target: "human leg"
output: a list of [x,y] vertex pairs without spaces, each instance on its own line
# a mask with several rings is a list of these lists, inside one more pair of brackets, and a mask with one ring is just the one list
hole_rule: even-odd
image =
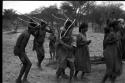
[[72,61],[68,61],[68,66],[70,69],[70,78],[69,79],[71,80],[74,74],[74,63]]
[[83,77],[85,73],[86,72],[82,72],[81,77],[82,80],[83,78]]
[[60,74],[64,71],[63,70],[62,68],[58,68],[56,72],[56,75],[57,79],[62,75]]
[[106,83],[104,82],[108,79],[109,75],[108,76],[107,72],[103,78],[102,83]]
[[19,58],[23,64],[23,66],[20,71],[18,78],[16,79],[16,83],[21,83],[22,76],[23,76],[26,69],[26,63],[25,59],[23,55],[20,55]]
[[110,78],[111,82],[111,83],[115,83],[116,77],[117,76],[114,76]]
[[63,61],[59,62],[59,66],[57,72],[57,77],[58,75],[61,76],[62,78],[66,78],[66,80],[68,76],[65,74],[65,70],[67,66],[67,61],[65,60],[61,60]]
[[62,78],[68,79],[68,75],[66,75],[65,70],[66,69],[62,69],[62,73],[61,74]]
[[32,64],[28,57],[26,56],[28,55],[25,55],[26,65],[25,73],[23,79],[24,82],[28,82],[27,77],[29,73],[30,69],[32,65]]
[[37,57],[38,61],[37,65],[40,69],[41,68],[41,64],[45,56],[44,55],[44,51],[43,47],[41,48],[37,48],[36,53],[37,51]]
[[74,75],[74,79],[75,77],[77,80],[77,75],[79,71],[76,70]]

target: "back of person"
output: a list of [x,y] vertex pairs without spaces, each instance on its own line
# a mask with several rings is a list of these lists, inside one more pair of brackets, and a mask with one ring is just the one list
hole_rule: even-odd
[[[19,36],[17,40],[16,45],[14,47],[14,53],[17,57],[18,54],[19,56],[21,52],[25,52],[25,48],[27,44],[27,42],[29,39],[30,35],[27,30],[23,32],[19,35]],[[22,41],[22,40],[25,36],[25,41]]]
[[30,27],[28,27],[28,30],[26,30],[20,34],[16,42],[16,45],[14,47],[14,52],[15,56],[19,56],[18,57],[22,63],[23,65],[21,68],[19,75],[16,80],[16,83],[23,83],[21,82],[25,83],[29,82],[27,79],[28,74],[30,69],[32,65],[32,64],[28,57],[27,58],[27,53],[25,53],[25,49],[28,42],[31,34],[33,35],[34,31],[34,29]]

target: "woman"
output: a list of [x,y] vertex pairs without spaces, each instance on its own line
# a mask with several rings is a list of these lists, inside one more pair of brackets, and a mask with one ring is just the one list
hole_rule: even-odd
[[88,41],[86,37],[86,33],[88,30],[88,25],[84,23],[82,23],[79,28],[79,35],[77,37],[77,46],[75,54],[75,73],[74,77],[77,78],[77,75],[79,71],[82,71],[81,80],[83,77],[84,73],[89,73],[91,71],[91,67],[90,58],[88,45],[90,44],[91,40]]
[[121,53],[120,48],[120,36],[118,30],[118,26],[117,26],[118,24],[117,23],[119,22],[115,21],[113,22],[112,22],[110,27],[110,31],[107,35],[103,42],[104,42],[105,46],[105,48],[103,52],[105,64],[106,64],[106,72],[104,77],[102,81],[102,83],[106,83],[105,82],[107,79],[108,77],[111,81],[111,83],[114,83],[116,78],[121,75],[122,67]]

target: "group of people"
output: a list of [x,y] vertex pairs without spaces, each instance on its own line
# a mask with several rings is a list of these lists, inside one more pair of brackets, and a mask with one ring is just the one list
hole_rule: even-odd
[[[79,27],[79,33],[77,34],[73,33],[73,27],[77,26],[75,24],[75,22],[73,25],[73,21],[69,19],[68,18],[64,24],[63,28],[60,32],[59,38],[57,38],[53,37],[51,38],[55,40],[50,42],[51,51],[55,51],[56,55],[55,54],[58,65],[58,67],[56,73],[56,77],[58,78],[62,77],[63,78],[69,78],[70,81],[73,77],[76,78],[79,71],[82,71],[81,79],[82,79],[85,73],[90,73],[91,71],[91,64],[89,50],[88,46],[91,42],[91,40],[87,40],[86,32],[88,31],[88,24],[86,23],[82,23]],[[33,46],[33,50],[35,50],[37,54],[37,57],[38,61],[37,66],[41,69],[42,69],[41,64],[45,56],[43,45],[46,33],[46,32],[54,34],[52,33],[54,32],[50,29],[49,31],[46,27],[47,27],[47,23],[42,20],[40,20],[40,25],[36,23],[35,23],[33,19],[30,19],[30,22],[28,26],[28,29],[23,32],[18,38],[15,46],[14,47],[14,52],[15,56],[18,56],[21,61],[23,64],[23,65],[20,71],[18,78],[16,79],[16,83],[28,83],[27,77],[30,70],[32,64],[27,55],[25,52],[25,49],[30,37],[30,35],[33,35],[34,37]],[[123,45],[122,47],[125,38],[122,24],[118,24],[121,23],[121,20],[113,21],[112,22],[108,20],[107,22],[107,26],[105,29],[105,33],[103,45],[104,49],[104,56],[106,64],[107,70],[106,68],[106,73],[102,81],[102,83],[104,83],[107,78],[109,77],[112,81],[112,83],[114,83],[115,80],[117,76],[121,74],[122,64],[121,59],[123,56],[125,52],[125,46],[123,51]],[[68,67],[70,70],[70,77],[67,76],[65,72],[65,69]],[[23,76],[23,80],[22,78]]]
[[[62,37],[60,41],[56,47],[56,57],[58,64],[57,73],[56,71],[57,78],[61,77],[64,78],[68,78],[68,77],[65,73],[65,69],[68,67],[70,70],[70,75],[69,79],[70,81],[73,77],[76,78],[77,78],[77,75],[79,71],[82,71],[81,79],[82,77],[83,79],[84,73],[89,73],[91,71],[91,67],[90,58],[88,45],[91,43],[91,40],[87,40],[86,33],[88,29],[88,25],[86,23],[82,23],[79,28],[79,33],[72,33],[73,29],[73,27],[76,25],[72,25],[70,29],[69,30],[69,26],[73,23],[72,22],[71,20],[67,20],[67,22],[65,24],[64,28],[61,33],[61,37]],[[67,31],[66,35],[64,36],[63,36],[66,31]],[[68,28],[68,32],[67,30]]]
[[[27,56],[26,51],[25,53],[25,49],[29,40],[30,36],[30,35],[34,36],[33,47],[33,51],[35,50],[37,54],[38,61],[37,66],[41,69],[42,69],[41,66],[41,64],[45,56],[44,54],[44,50],[43,45],[46,33],[47,32],[51,33],[53,31],[46,29],[47,23],[42,20],[40,22],[40,24],[39,24],[33,21],[35,20],[32,19],[31,18],[28,26],[28,29],[27,29],[19,35],[18,40],[17,38],[16,45],[14,47],[14,55],[19,57],[19,58],[21,61],[23,65],[20,71],[18,78],[16,79],[16,83],[28,83],[29,81],[27,79],[28,74],[30,70],[32,64],[28,57]],[[22,79],[23,76],[23,81]]]

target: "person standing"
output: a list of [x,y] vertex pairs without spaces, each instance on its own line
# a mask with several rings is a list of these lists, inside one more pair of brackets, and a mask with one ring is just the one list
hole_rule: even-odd
[[38,29],[34,36],[33,47],[33,52],[35,50],[37,55],[38,63],[37,64],[38,68],[42,69],[41,66],[41,64],[45,56],[44,47],[45,46],[43,46],[46,33],[47,32],[51,33],[53,31],[51,31],[47,29],[46,30],[47,24],[42,20],[41,19],[41,23],[39,27],[39,31]]
[[104,61],[106,65],[106,72],[102,80],[102,83],[106,83],[104,82],[109,78],[111,81],[111,83],[115,83],[116,78],[121,75],[122,71],[122,60],[120,59],[122,59],[121,55],[122,57],[120,42],[121,44],[121,38],[119,32],[118,21],[114,21],[112,22],[111,22],[108,34],[107,35],[103,42],[104,42],[105,48],[103,51],[104,59]]
[[[19,75],[16,80],[16,83],[23,83],[21,82],[25,83],[29,83],[29,81],[27,79],[28,74],[30,70],[32,64],[28,57],[27,56],[26,51],[25,53],[25,49],[29,40],[31,33],[33,35],[34,34],[36,30],[35,30],[34,26],[30,25],[29,27],[28,25],[28,30],[26,30],[20,34],[16,42],[16,45],[14,47],[14,55],[19,57],[19,58],[21,61],[23,65],[20,71]],[[24,75],[23,79],[22,81],[22,77]],[[31,19],[30,22],[33,22]]]
[[[73,50],[73,46],[71,45],[72,41],[71,32],[72,32],[71,28],[72,29],[71,27],[66,34],[65,33],[69,26],[73,23],[71,22],[73,21],[67,20],[64,25],[64,27],[61,33],[61,38],[62,36],[63,38],[60,40],[58,45],[57,46],[56,51],[58,64],[58,68],[56,72],[57,78],[61,77],[60,76],[64,78],[68,78],[66,74],[65,75],[65,70],[68,66],[70,69],[70,78],[69,79],[71,80],[73,76],[74,72],[74,63]],[[66,35],[63,37],[64,34]],[[70,26],[72,27],[74,26]]]
[[81,79],[82,79],[85,73],[90,73],[91,69],[90,57],[88,45],[91,43],[91,40],[87,40],[86,33],[88,30],[88,25],[86,23],[82,23],[79,28],[79,35],[77,37],[77,45],[75,53],[75,72],[74,77],[77,78],[77,75],[79,71],[82,71]]

